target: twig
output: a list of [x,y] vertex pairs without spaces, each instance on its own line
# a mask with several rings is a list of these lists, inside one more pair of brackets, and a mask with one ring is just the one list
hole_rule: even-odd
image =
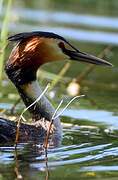
[[49,87],[51,85],[48,84],[44,90],[36,100],[31,104],[23,110],[18,120],[17,125],[16,133],[15,144],[15,150],[17,147],[19,135],[19,131],[20,125],[21,120],[26,121],[26,120],[23,115],[25,112],[37,102],[38,102],[45,93]]
[[48,129],[47,133],[44,144],[45,151],[45,155],[46,161],[48,160],[47,155],[48,141],[50,134],[50,133],[53,123],[54,118],[58,110],[62,104],[63,102],[63,100],[61,100],[61,101],[57,107],[51,119],[52,119],[49,126],[49,131]]
[[54,118],[53,116],[53,120],[58,118],[59,116],[63,114],[63,113],[67,108],[75,99],[80,98],[86,96],[84,95],[78,95],[80,96],[76,96],[72,98],[62,110],[62,111],[58,113]]
[[48,161],[46,161],[46,175],[45,180],[48,180],[49,178],[49,174],[48,165]]
[[74,100],[78,98],[84,97],[84,95],[79,95],[81,96],[76,96],[70,100],[64,108],[57,114],[58,109],[59,109],[63,102],[63,100],[61,100],[61,101],[57,107],[53,115],[50,123],[49,128],[47,132],[47,133],[44,144],[45,152],[45,157],[47,162],[48,159],[47,154],[48,142],[50,134],[50,131],[52,127],[53,121],[57,119],[59,116],[63,114],[63,113]]
[[17,150],[15,148],[15,166],[14,170],[16,174],[16,178],[19,179],[23,179],[23,178],[20,172],[19,171],[19,166],[18,159]]

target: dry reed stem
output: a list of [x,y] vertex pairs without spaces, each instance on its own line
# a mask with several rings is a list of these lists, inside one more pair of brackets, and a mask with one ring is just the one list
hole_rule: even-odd
[[74,100],[78,98],[84,97],[84,95],[79,95],[81,96],[76,96],[72,98],[62,110],[57,114],[58,111],[63,102],[63,100],[61,100],[54,113],[51,120],[49,128],[47,132],[47,133],[44,144],[45,151],[45,155],[46,161],[48,160],[47,153],[48,146],[48,142],[50,134],[51,129],[52,127],[53,121],[57,119],[59,116],[63,114],[63,113]]
[[[47,133],[44,144],[45,152],[46,161],[48,160],[47,156],[48,142],[52,127],[53,123],[53,121],[57,119],[59,116],[63,114],[63,113],[68,107],[75,99],[83,97],[85,95],[79,95],[81,96],[76,96],[70,100],[64,108],[58,113],[57,113],[59,109],[63,102],[63,100],[61,100],[61,101],[57,107],[51,119],[48,131],[47,132]],[[19,132],[21,120],[26,121],[26,120],[23,115],[25,112],[37,102],[41,99],[41,97],[45,94],[49,87],[49,83],[44,90],[38,98],[31,104],[23,110],[18,120],[16,132],[15,145],[15,150],[16,150],[18,142],[19,136]]]
[[21,120],[26,121],[26,120],[23,115],[25,112],[37,102],[38,102],[41,98],[46,92],[50,85],[48,84],[44,90],[36,100],[31,104],[23,110],[18,120],[16,132],[15,145],[15,150],[17,147],[19,136],[19,131]]

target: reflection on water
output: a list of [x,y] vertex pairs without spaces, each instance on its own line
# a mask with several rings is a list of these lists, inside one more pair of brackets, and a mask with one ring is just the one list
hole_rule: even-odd
[[105,124],[111,127],[111,125],[113,129],[118,129],[118,116],[114,116],[114,114],[115,113],[101,110],[77,110],[67,109],[69,110],[65,110],[64,115],[68,117],[71,117],[76,119],[80,118],[78,119],[83,119],[88,120],[93,122],[97,122],[100,123]]
[[[92,178],[94,175],[94,178],[102,177],[101,171],[102,173],[103,171],[105,176],[112,177],[113,172],[116,172],[115,177],[117,177],[118,173],[117,156],[118,158],[118,144],[116,139],[112,137],[108,136],[104,137],[102,133],[97,134],[93,134],[92,127],[88,129],[90,136],[86,134],[81,133],[82,128],[71,132],[71,128],[68,129],[64,128],[64,135],[63,142],[61,147],[52,149],[48,149],[48,166],[49,176],[54,178],[59,179],[63,176],[67,176],[69,180],[73,178],[76,179],[79,175],[81,179],[87,177]],[[14,146],[6,146],[4,145],[0,147],[0,173],[2,173],[2,176],[5,177],[6,173],[11,177],[15,177],[15,173],[14,169],[16,169],[23,178],[26,179],[31,175],[31,179],[38,177],[45,177],[47,174],[47,166],[45,160],[45,154],[42,150],[40,145],[36,145],[30,142],[25,144],[19,144],[16,155]],[[93,172],[90,175],[89,172]],[[109,175],[109,170],[111,172]]]
[[[78,119],[78,124],[79,122],[79,120],[83,119],[86,120],[99,123],[108,126],[112,127],[114,129],[118,129],[118,116],[116,116],[115,117],[114,112],[111,112],[103,110],[96,110],[80,109],[68,109],[64,111],[62,115],[68,117],[76,119]],[[0,109],[5,109],[10,110],[12,106],[12,104],[6,103],[0,103]],[[15,108],[18,109],[19,109],[20,106],[19,106],[17,107]]]
[[[117,140],[118,136],[118,132],[113,130],[118,129],[118,117],[113,116],[112,112],[103,111],[97,110],[76,110],[68,109],[63,114],[66,119],[67,123],[63,123],[63,141],[61,147],[56,148],[52,148],[52,147],[48,149],[48,164],[46,164],[45,157],[45,152],[43,148],[40,144],[34,144],[33,142],[25,143],[19,143],[16,153],[13,145],[1,145],[0,150],[0,172],[3,178],[7,173],[11,177],[15,177],[17,172],[22,177],[27,179],[31,174],[31,179],[38,177],[46,178],[49,171],[49,176],[54,178],[59,179],[63,176],[67,176],[69,180],[71,178],[77,179],[79,174],[81,180],[85,177],[94,178],[99,178],[103,177],[102,172],[104,172],[104,176],[112,177],[112,173],[116,178],[118,175],[118,167],[117,163],[118,153],[118,144]],[[72,124],[72,119],[75,120],[79,118],[78,124]],[[83,121],[84,118],[84,125],[77,125]],[[112,132],[108,129],[111,124],[112,126]],[[93,125],[88,125],[91,120]],[[98,126],[104,123],[104,126]],[[95,121],[99,124],[94,124]],[[11,108],[8,105],[7,108]],[[109,175],[109,170],[111,172]]]
[[[80,109],[82,110],[68,109],[64,113],[62,119],[67,123],[63,123],[63,141],[61,147],[56,148],[52,148],[52,147],[48,149],[48,164],[46,164],[45,157],[45,152],[43,148],[40,144],[35,144],[32,142],[19,144],[16,153],[14,146],[6,144],[0,146],[0,173],[1,177],[10,177],[10,179],[15,178],[16,174],[25,179],[29,178],[29,174],[31,179],[39,177],[45,179],[49,174],[49,178],[60,179],[62,175],[68,177],[68,179],[77,179],[80,175],[80,179],[87,178],[97,178],[101,179],[103,177],[102,172],[104,172],[104,176],[106,177],[118,176],[118,167],[117,163],[118,153],[118,144],[117,140],[118,136],[118,116],[114,116],[112,112],[96,110]],[[12,105],[8,104],[5,108],[10,109]],[[76,124],[71,122],[76,119]],[[112,131],[108,130],[112,127]],[[84,126],[82,123],[84,119]],[[77,125],[81,123],[83,125]],[[90,121],[92,122],[90,126]],[[109,170],[111,172],[109,175]]]

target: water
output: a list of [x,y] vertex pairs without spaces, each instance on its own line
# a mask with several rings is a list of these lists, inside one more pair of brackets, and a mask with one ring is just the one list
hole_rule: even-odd
[[[75,44],[79,48],[98,55],[106,46],[110,45],[114,46],[112,50],[108,55],[109,60],[114,64],[114,68],[96,68],[83,82],[81,86],[82,94],[87,94],[88,99],[82,98],[79,102],[75,100],[68,109],[63,114],[61,118],[63,127],[63,138],[61,146],[48,149],[48,162],[45,161],[45,152],[41,145],[33,142],[19,143],[18,146],[17,151],[15,151],[13,144],[0,144],[0,180],[10,180],[22,178],[26,180],[51,179],[73,179],[82,180],[87,178],[91,179],[99,179],[116,180],[118,177],[118,125],[118,99],[117,95],[118,89],[117,81],[118,65],[117,61],[118,29],[118,13],[116,10],[117,4],[117,0],[106,2],[102,0],[96,1],[89,0],[89,5],[86,0],[80,0],[80,4],[76,1],[70,0],[68,4],[60,1],[53,2],[46,0],[43,5],[40,1],[40,7],[38,10],[39,4],[35,0],[30,4],[24,5],[16,4],[16,8],[12,11],[12,21],[9,26],[12,34],[15,32],[37,30],[53,31],[67,38]],[[0,108],[2,115],[8,114],[15,99],[19,99],[17,93],[12,85],[4,78],[0,94]],[[66,88],[67,84],[62,82],[54,89],[55,93],[52,101],[57,105],[62,97],[66,96],[65,101],[71,97],[67,97]],[[84,70],[85,66],[74,62],[66,75],[71,79],[70,76],[75,77]],[[51,66],[47,65],[42,68],[48,71],[57,74],[63,66],[63,62],[59,63],[61,64],[55,63]],[[46,76],[40,83],[44,86],[48,83]],[[16,115],[21,112],[22,104],[16,108]],[[93,106],[92,101],[96,101]],[[46,3],[50,6],[47,8]],[[4,109],[7,112],[2,112]]]
[[[83,179],[88,178],[93,179],[101,179],[105,177],[108,179],[114,179],[118,177],[118,165],[117,161],[118,155],[118,144],[117,140],[118,136],[118,116],[113,115],[113,113],[101,110],[85,110],[87,109],[75,110],[69,109],[64,112],[62,119],[66,121],[66,123],[63,123],[63,138],[62,145],[57,148],[48,148],[48,163],[46,163],[45,158],[45,152],[42,148],[40,144],[35,144],[32,142],[23,143],[19,143],[17,150],[15,152],[14,146],[5,144],[0,146],[0,171],[1,179],[15,179],[16,172],[25,179],[39,179],[37,178],[46,179]],[[77,123],[72,123],[75,119]],[[84,125],[82,123],[84,119]]]

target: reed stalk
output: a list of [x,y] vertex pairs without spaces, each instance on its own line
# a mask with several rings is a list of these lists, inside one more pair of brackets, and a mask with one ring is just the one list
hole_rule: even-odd
[[[6,10],[3,20],[3,22],[0,35],[0,83],[1,85],[2,77],[3,69],[3,65],[5,54],[5,48],[7,44],[8,29],[8,28],[10,17],[12,2],[14,0],[7,0]],[[2,3],[4,2],[1,0],[0,4],[4,5]]]

